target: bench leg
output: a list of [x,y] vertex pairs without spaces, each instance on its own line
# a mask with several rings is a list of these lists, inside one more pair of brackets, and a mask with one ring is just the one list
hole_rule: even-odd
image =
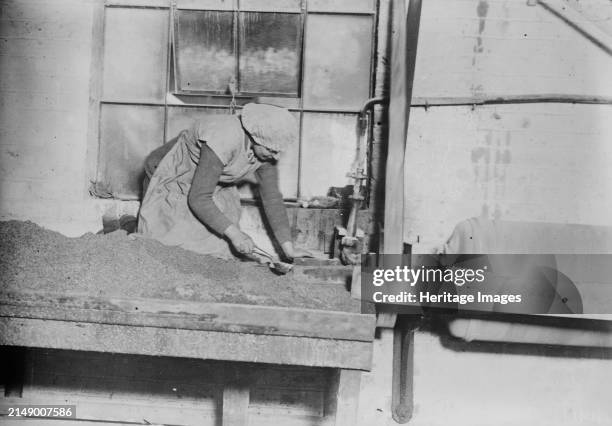
[[330,395],[329,406],[330,410],[329,414],[335,419],[333,425],[336,426],[353,426],[357,425],[357,414],[359,401],[361,378],[362,372],[357,370],[337,369],[333,382]]
[[248,422],[249,390],[248,384],[239,384],[229,383],[225,385],[223,392],[222,413],[222,426],[246,426]]

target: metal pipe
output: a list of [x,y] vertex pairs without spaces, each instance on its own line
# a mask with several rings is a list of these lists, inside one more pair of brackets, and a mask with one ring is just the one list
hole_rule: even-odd
[[387,101],[381,97],[375,97],[367,100],[360,110],[358,117],[356,131],[356,142],[355,157],[350,171],[347,176],[353,179],[353,189],[351,197],[351,207],[346,226],[341,232],[343,236],[341,243],[342,247],[340,257],[345,264],[356,264],[360,261],[360,257],[362,246],[361,237],[358,237],[357,216],[362,204],[364,198],[362,194],[362,190],[364,183],[368,178],[366,171],[366,153],[368,152],[370,139],[366,136],[368,125],[368,112],[373,105]]
[[363,105],[359,112],[358,121],[359,131],[361,135],[366,131],[367,127],[367,113],[374,105],[379,104],[388,103],[388,99],[385,97],[374,97],[367,100]]
[[448,324],[450,335],[468,342],[477,341],[504,343],[513,343],[570,346],[604,348],[612,348],[612,324],[607,323],[607,327],[603,327],[595,329],[579,328],[555,327],[544,324],[531,324],[497,321],[469,318],[452,319]]
[[431,107],[452,106],[472,106],[514,104],[547,103],[589,104],[612,105],[612,97],[589,95],[551,94],[500,95],[496,95],[492,95],[475,97],[446,97],[412,98],[411,107],[422,107],[427,108]]
[[365,102],[360,110],[360,115],[362,115],[366,113],[373,105],[378,104],[387,103],[388,101],[389,100],[385,97],[373,97],[369,99],[365,101]]

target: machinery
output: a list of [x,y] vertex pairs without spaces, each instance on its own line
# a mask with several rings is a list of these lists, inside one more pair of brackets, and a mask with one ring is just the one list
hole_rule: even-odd
[[366,185],[368,177],[367,170],[367,153],[369,146],[368,132],[369,126],[369,112],[372,107],[377,104],[384,103],[387,99],[378,97],[380,98],[372,98],[365,102],[359,114],[356,129],[357,134],[356,155],[350,171],[347,176],[353,179],[353,186],[351,195],[349,197],[351,201],[351,206],[349,216],[345,227],[337,226],[335,231],[339,256],[343,263],[349,265],[355,265],[360,263],[360,257],[363,252],[365,232],[357,226],[357,215],[363,204],[365,197]]

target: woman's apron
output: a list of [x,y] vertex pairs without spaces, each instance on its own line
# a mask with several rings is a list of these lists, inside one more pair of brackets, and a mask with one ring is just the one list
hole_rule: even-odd
[[240,197],[236,186],[232,184],[251,175],[261,163],[254,159],[245,143],[245,137],[239,119],[235,116],[207,115],[191,129],[182,131],[177,142],[160,162],[151,179],[140,209],[138,229],[144,236],[155,239],[166,245],[177,246],[200,253],[213,255],[222,258],[233,258],[228,242],[200,222],[190,210],[187,199],[193,178],[199,159],[201,143],[206,143],[220,159],[224,165],[222,176],[213,194],[213,201],[233,224],[238,225],[240,218]]

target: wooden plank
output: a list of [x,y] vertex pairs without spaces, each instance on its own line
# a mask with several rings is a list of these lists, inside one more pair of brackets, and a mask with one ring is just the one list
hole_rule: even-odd
[[351,297],[360,300],[361,298],[361,284],[362,286],[361,279],[361,264],[353,268],[351,280]]
[[269,426],[273,425],[292,426],[328,426],[329,424],[326,418],[320,417],[305,416],[295,417],[289,417],[285,415],[277,415],[259,414],[256,416],[252,414],[249,422],[249,426]]
[[[407,27],[407,9],[409,5],[416,2],[420,5],[420,1],[402,0],[394,0],[392,4],[392,26],[394,30],[392,39],[390,99],[389,110],[389,131],[388,150],[386,164],[386,185],[384,227],[388,231],[384,241],[383,253],[390,254],[402,254],[403,243],[404,205],[404,172],[405,152],[409,118],[412,83],[416,54],[416,47],[418,35],[418,19],[416,23],[416,30]],[[414,39],[408,39],[412,35]]]
[[259,334],[310,337],[345,340],[372,341],[374,336],[374,316],[351,313],[305,309],[249,305],[213,303],[136,298],[98,298],[85,295],[66,296],[57,294],[36,292],[15,292],[13,293],[0,293],[0,315],[13,317],[63,320],[92,323],[130,325],[157,327]]
[[[159,357],[146,357],[126,354],[55,350],[28,348],[26,352],[28,359],[25,368],[29,372],[23,380],[24,386],[30,390],[34,387],[45,389],[53,386],[80,389],[91,388],[98,392],[109,394],[121,392],[136,393],[132,390],[147,386],[146,392],[170,395],[177,398],[177,394],[171,393],[173,387],[179,384],[180,400],[186,403],[194,395],[207,394],[206,386],[221,386],[224,382],[223,362],[194,359]],[[70,384],[74,380],[80,381],[75,388]],[[286,367],[294,371],[297,367]]]
[[23,318],[9,318],[0,316],[0,345],[21,346],[89,351],[166,356],[306,366],[343,368],[361,370],[371,369],[372,344],[367,342],[282,336],[258,335],[238,333],[218,332],[117,325],[83,323]]
[[[405,253],[404,242],[404,228],[406,220],[405,210],[405,197],[412,195],[406,193],[405,183],[406,175],[405,170],[407,161],[406,152],[414,77],[422,4],[421,0],[393,0],[393,29],[391,67],[391,80],[389,118],[389,144],[387,160],[387,166],[384,226],[385,232],[383,254],[400,254]],[[391,313],[385,315],[381,312],[381,324],[395,325],[395,315]],[[398,359],[398,353],[393,354],[394,365],[404,360]],[[384,268],[390,266],[383,261]],[[396,375],[401,373],[396,370]],[[398,417],[394,415],[396,422]]]
[[415,328],[419,323],[418,319],[411,319],[403,315],[394,331],[393,354],[392,401],[392,416],[395,421],[400,424],[407,424],[413,416],[414,408],[414,336]]
[[[386,181],[384,227],[386,231],[383,243],[383,254],[399,254],[403,252],[404,240],[404,225],[405,219],[404,210],[406,146],[415,67],[421,9],[421,0],[394,0],[392,4],[392,32],[390,101],[389,110],[389,133],[388,150],[386,164]],[[395,319],[392,313],[384,323],[395,324]]]
[[223,391],[222,418],[222,426],[244,426],[248,425],[249,388],[248,385],[244,384],[235,383],[226,385]]
[[269,416],[280,415],[284,415],[318,417],[324,417],[324,403],[325,388],[323,387],[315,391],[310,391],[300,390],[293,388],[255,388],[251,387],[249,411],[251,415],[265,415]]
[[[111,424],[145,424],[144,420],[156,425],[162,424],[176,426],[187,425],[216,426],[216,404],[206,401],[176,401],[160,398],[140,398],[136,395],[115,395],[109,398],[104,398],[90,395],[80,392],[68,393],[64,390],[54,392],[51,387],[45,390],[32,392],[21,398],[0,398],[0,413],[5,414],[8,407],[18,405],[76,405],[76,419],[65,420],[67,426],[73,426],[83,424],[92,425]],[[24,422],[22,418],[17,425],[23,426],[28,424],[57,426],[64,424],[61,419],[48,419]],[[5,425],[8,417],[0,417],[0,424]]]
[[[11,398],[11,404],[58,403],[77,405],[78,419],[95,419],[107,421],[140,421],[144,418],[156,424],[220,425],[224,385],[241,380],[249,385],[249,425],[256,421],[260,424],[289,424],[292,417],[295,424],[314,426],[324,418],[324,396],[328,390],[330,369],[227,362],[161,357],[40,349],[27,349],[33,362],[26,364],[27,378],[23,399]],[[7,399],[0,396],[0,410]]]
[[[98,162],[99,138],[100,103],[102,92],[102,82],[104,59],[104,20],[105,8],[103,2],[96,2],[93,6],[91,53],[91,62],[89,72],[89,101],[88,114],[86,155],[87,185],[92,181],[96,181]],[[88,188],[83,188],[85,193]]]
[[329,407],[330,413],[334,418],[334,426],[353,426],[358,424],[357,418],[361,381],[361,372],[359,371],[341,369],[335,372],[330,393]]
[[377,322],[376,326],[379,328],[386,328],[393,329],[395,326],[397,319],[397,314],[389,312],[379,312],[377,315]]

